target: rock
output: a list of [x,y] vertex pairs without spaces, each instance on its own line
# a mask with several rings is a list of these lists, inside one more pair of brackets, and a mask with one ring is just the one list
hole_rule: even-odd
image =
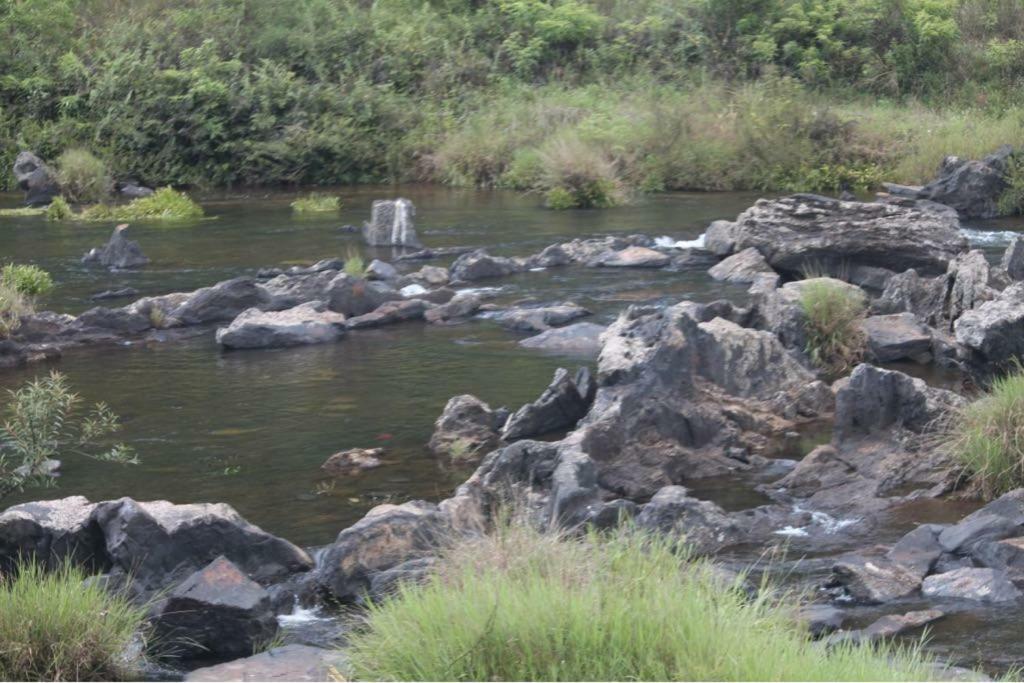
[[820,604],[811,604],[803,606],[799,609],[797,617],[800,622],[805,624],[813,637],[817,638],[840,629],[844,621],[844,611],[830,605]]
[[956,341],[972,350],[977,357],[978,363],[1000,367],[1013,359],[1024,356],[1024,283],[1015,283],[1002,292],[997,299],[983,303],[977,307],[962,314],[954,324]]
[[369,595],[372,599],[379,601],[393,595],[402,584],[413,583],[421,583],[427,579],[436,561],[434,557],[423,557],[404,562],[392,568],[373,574],[370,581]]
[[501,433],[502,438],[507,441],[536,437],[572,427],[584,416],[589,408],[589,402],[586,394],[581,392],[567,370],[560,368],[555,371],[553,380],[536,401],[523,406],[510,416]]
[[562,303],[564,304],[531,308],[515,308],[495,313],[487,314],[487,318],[494,320],[507,329],[518,331],[539,332],[568,323],[591,314],[588,310],[572,302]]
[[566,249],[562,244],[554,244],[547,247],[537,254],[528,258],[527,268],[544,268],[565,266],[573,262],[574,258]]
[[361,278],[355,278],[345,273],[339,273],[330,282],[327,289],[328,304],[331,310],[341,313],[350,318],[363,315],[372,312],[385,303],[391,301],[398,301],[403,299],[402,295],[387,283],[376,281],[368,281]]
[[399,505],[381,505],[372,509],[358,522],[340,533],[334,543],[326,548],[317,567],[316,584],[332,599],[344,602],[357,602],[363,599],[370,587],[373,575],[434,552],[449,526],[436,505],[422,501],[412,501]]
[[1024,525],[1024,488],[1018,488],[1004,494],[967,517],[961,521],[965,521],[986,515],[993,515],[1005,518],[1018,525]]
[[82,496],[73,496],[61,499],[33,502],[12,506],[0,514],[0,572],[9,572],[23,559],[34,559],[44,566],[54,568],[68,560],[87,566],[96,571],[105,571],[109,564],[101,531],[91,518],[95,505]]
[[593,461],[574,443],[564,443],[558,448],[553,470],[550,477],[548,501],[545,510],[545,520],[549,528],[573,529],[586,522],[591,516],[600,502],[597,470]]
[[960,231],[959,221],[955,211],[940,204],[902,200],[871,202],[846,202],[810,194],[798,194],[774,200],[761,199],[739,216],[732,226],[714,224],[708,229],[707,244],[712,251],[725,249],[732,242],[731,253],[754,246],[775,270],[785,273],[800,273],[810,268],[817,268],[835,276],[843,270],[861,265],[901,272],[912,267],[925,274],[939,274],[945,272],[949,262],[967,249],[967,241]]
[[261,653],[217,665],[196,669],[185,675],[184,681],[198,683],[214,683],[236,681],[293,682],[325,682],[339,680],[347,668],[347,659],[339,649],[327,649],[298,644],[289,644],[271,649]]
[[132,200],[151,196],[155,193],[153,189],[142,185],[133,181],[125,181],[116,184],[116,189],[119,194],[124,197]]
[[849,641],[860,643],[868,643],[888,639],[911,630],[922,627],[943,617],[945,613],[936,609],[914,611],[899,615],[887,615],[878,619],[865,628],[852,631],[838,633],[829,638],[826,642],[831,645]]
[[917,319],[929,325],[938,325],[945,319],[947,286],[947,276],[923,278],[912,268],[889,278],[881,296],[872,303],[871,311],[876,314],[894,314],[906,312],[913,314]]
[[332,342],[340,338],[345,332],[346,320],[344,315],[328,310],[323,302],[315,301],[277,312],[265,312],[257,308],[248,309],[240,314],[226,327],[216,330],[216,341],[226,348],[245,349],[285,347]]
[[1009,145],[1003,145],[994,153],[979,160],[962,160],[956,157],[945,157],[938,177],[919,190],[918,196],[952,207],[966,218],[991,218],[1000,215],[997,202],[1007,186],[1006,178],[1007,164],[1014,151]]
[[17,183],[20,189],[25,192],[25,204],[31,207],[44,206],[50,203],[60,192],[55,173],[38,157],[29,151],[21,151],[16,158],[13,167],[13,172]]
[[105,300],[119,298],[124,298],[138,295],[138,290],[128,287],[119,289],[107,290],[89,296],[91,300]]
[[777,275],[761,254],[756,248],[751,247],[730,256],[711,268],[708,272],[711,277],[716,280],[739,283],[753,283],[760,277],[766,275]]
[[106,267],[114,269],[127,269],[140,267],[149,263],[149,259],[143,253],[138,242],[129,240],[126,235],[129,226],[125,223],[115,227],[110,239],[104,247],[91,249],[82,259],[83,263],[96,262]]
[[1016,600],[1021,597],[1021,593],[1009,580],[1004,572],[986,568],[971,568],[959,569],[927,577],[922,584],[921,591],[926,597],[941,598],[957,598],[989,602],[1003,602]]
[[520,272],[524,269],[523,265],[514,259],[490,256],[483,248],[461,255],[452,265],[450,271],[452,281],[458,281],[469,282],[484,279],[503,277]]
[[374,258],[366,269],[366,278],[374,280],[382,280],[386,281],[399,279],[400,275],[397,269],[392,265],[386,262]]
[[943,552],[943,547],[938,540],[943,528],[939,525],[924,524],[909,532],[900,539],[888,552],[886,557],[893,562],[923,577],[929,573]]
[[548,352],[596,359],[601,349],[601,336],[607,327],[593,323],[583,322],[543,331],[539,334],[519,341],[519,345],[528,348],[540,349]]
[[859,602],[870,603],[884,603],[913,594],[921,585],[923,574],[896,563],[885,557],[876,557],[860,555],[852,555],[840,559],[833,565],[832,584],[843,586],[851,598]]
[[371,221],[363,225],[363,238],[369,246],[397,246],[418,249],[422,248],[414,227],[413,220],[415,213],[415,207],[409,199],[400,198],[393,200],[375,200],[372,205]]
[[1024,280],[1024,239],[1019,235],[1014,235],[1002,258],[1001,265],[1006,271],[1008,276],[1014,281]]
[[426,265],[419,270],[407,276],[411,279],[430,286],[439,286],[448,285],[450,278],[449,269],[441,267]]
[[367,449],[353,448],[333,454],[322,464],[321,469],[334,476],[351,475],[363,471],[376,468],[382,465],[380,458],[384,453],[384,448],[371,448]]
[[972,553],[978,546],[1013,536],[1020,532],[1020,525],[1014,520],[998,515],[986,513],[979,511],[968,516],[958,523],[943,530],[938,539],[944,551],[968,555]]
[[709,226],[705,233],[704,248],[721,258],[737,252],[736,245],[738,223],[725,220],[715,220]]
[[331,297],[331,286],[337,276],[337,271],[329,269],[298,273],[282,273],[268,280],[260,285],[268,301],[265,307],[270,310],[281,310],[316,301],[329,301]]
[[1024,535],[995,541],[982,542],[974,546],[972,550],[972,558],[984,567],[1005,571],[1009,579],[1015,583],[1024,581]]
[[307,571],[313,567],[313,561],[304,551],[287,541],[271,535],[246,521],[227,504],[197,504],[177,505],[164,501],[138,502],[128,498],[98,503],[92,516],[103,534],[106,552],[114,565],[130,575],[138,586],[148,590],[159,590],[173,582],[204,567],[222,554],[254,580],[263,583],[280,580],[296,572]]
[[485,403],[469,394],[452,397],[447,403],[442,413],[435,423],[435,427],[428,446],[435,454],[461,457],[481,455],[495,448],[499,441],[498,431],[509,416],[504,409],[493,410]]
[[950,263],[947,273],[947,295],[944,313],[947,320],[956,321],[963,313],[972,309],[984,302],[996,298],[998,292],[989,286],[990,268],[984,253],[979,250],[973,250],[966,254],[959,256]]
[[807,320],[802,301],[806,289],[819,286],[829,286],[846,292],[849,297],[866,300],[866,295],[859,287],[833,278],[812,278],[788,283],[777,289],[772,289],[760,302],[758,306],[762,327],[776,335],[783,346],[803,354],[807,346]]
[[428,323],[438,324],[467,318],[476,312],[482,304],[482,299],[478,294],[462,292],[457,294],[448,302],[426,311],[424,316]]
[[638,268],[661,268],[667,266],[671,260],[670,256],[643,246],[631,246],[624,249],[604,254],[587,264],[592,266]]
[[133,310],[129,307],[123,307],[114,309],[98,306],[85,311],[75,319],[79,327],[89,329],[99,329],[122,335],[132,335],[141,333],[153,327],[151,318]]
[[687,544],[695,553],[702,554],[710,553],[738,540],[740,532],[730,517],[718,506],[708,501],[701,501],[689,496],[687,488],[680,486],[667,486],[662,488],[643,506],[636,518],[636,528],[662,533],[685,536]]
[[912,313],[900,313],[888,315],[871,316],[864,319],[860,325],[867,338],[868,350],[875,362],[885,363],[903,359],[921,360],[930,358],[932,335],[928,327],[920,323]]
[[381,326],[405,321],[422,319],[429,306],[425,301],[418,299],[412,299],[401,301],[389,301],[382,304],[372,312],[350,318],[346,324],[349,329],[361,329]]
[[247,309],[260,306],[267,302],[267,294],[251,277],[239,277],[221,282],[213,286],[199,289],[191,293],[185,301],[172,312],[171,316],[187,325],[192,325],[231,320]]
[[258,584],[251,580],[233,563],[221,556],[186,579],[170,593],[154,622],[155,633],[165,647],[170,647],[178,657],[185,659],[208,657],[216,659],[230,659],[250,655],[261,645],[269,642],[277,632],[278,626],[272,607],[270,594]]

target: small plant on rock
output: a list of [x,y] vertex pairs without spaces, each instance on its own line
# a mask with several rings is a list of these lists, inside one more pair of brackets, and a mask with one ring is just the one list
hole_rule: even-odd
[[119,418],[105,403],[98,403],[87,413],[82,412],[81,398],[71,390],[66,379],[61,373],[54,372],[49,375],[29,382],[18,389],[10,392],[5,421],[0,431],[0,497],[30,484],[43,485],[50,483],[50,463],[58,457],[76,455],[106,462],[133,464],[138,462],[130,448],[121,443],[100,450],[97,443],[120,430]]
[[366,269],[365,261],[361,254],[356,249],[351,249],[346,252],[346,256],[344,266],[344,272],[354,278],[360,278],[364,277]]
[[88,150],[75,148],[65,151],[57,160],[58,178],[63,195],[75,203],[93,203],[102,201],[109,196],[113,183],[105,164]]
[[1013,372],[994,381],[987,392],[954,415],[946,431],[946,443],[948,450],[965,469],[977,491],[986,498],[993,498],[1024,485],[1024,368],[1018,366]]
[[829,374],[839,374],[854,365],[862,358],[866,343],[866,337],[860,325],[866,310],[866,303],[862,294],[838,281],[824,278],[805,281],[802,289],[800,302],[805,318],[805,330],[807,337],[806,351],[814,364]]

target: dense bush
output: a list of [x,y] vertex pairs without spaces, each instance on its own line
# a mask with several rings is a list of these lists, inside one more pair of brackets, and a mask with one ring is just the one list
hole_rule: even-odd
[[916,650],[853,645],[849,640],[825,649],[796,623],[794,610],[767,590],[752,600],[736,580],[724,579],[709,562],[693,560],[669,541],[628,533],[572,539],[544,536],[523,526],[511,526],[454,549],[439,561],[435,575],[423,586],[404,585],[395,597],[370,607],[364,628],[350,634],[348,653],[358,680],[467,680],[471,681],[574,680],[913,680],[934,678],[934,673]]
[[34,561],[20,565],[16,573],[0,577],[0,671],[0,680],[47,681],[132,680],[139,675],[131,667],[140,663],[128,660],[132,640],[142,632],[146,614],[146,608],[132,605],[127,597],[110,593],[101,582],[86,582],[82,571],[69,564],[49,572]]
[[94,203],[103,201],[110,193],[112,186],[112,181],[104,163],[88,151],[76,148],[65,151],[57,159],[57,174],[63,196],[75,203]]

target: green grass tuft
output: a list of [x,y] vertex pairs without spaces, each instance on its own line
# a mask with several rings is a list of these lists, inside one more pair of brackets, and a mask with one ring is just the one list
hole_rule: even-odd
[[46,214],[47,210],[45,207],[22,207],[16,208],[0,209],[0,217],[18,217],[41,216]]
[[126,656],[133,640],[140,631],[146,616],[145,608],[132,605],[125,597],[111,594],[99,583],[86,583],[83,571],[68,564],[49,573],[34,561],[21,565],[15,577],[8,575],[0,580],[0,679],[34,681],[117,680],[133,679],[137,676]]
[[326,213],[339,211],[342,205],[339,197],[314,193],[306,197],[299,198],[290,203],[294,213]]
[[20,293],[30,296],[36,296],[48,293],[53,290],[54,284],[51,275],[45,270],[34,265],[26,264],[15,264],[11,263],[3,267],[0,273],[0,281],[12,287]]
[[56,197],[46,209],[45,214],[48,221],[56,221],[73,220],[76,216],[67,201],[62,197]]
[[424,585],[403,585],[395,597],[369,607],[364,628],[350,635],[348,654],[358,680],[926,680],[936,674],[918,647],[838,645],[827,649],[815,643],[796,622],[791,608],[768,590],[751,600],[738,584],[723,579],[707,561],[693,560],[667,540],[622,531],[611,537],[559,538],[543,535],[524,526],[507,526],[484,538],[460,544],[441,559],[435,575]]
[[359,251],[355,249],[347,249],[344,265],[344,272],[354,278],[361,278],[365,276],[366,268],[365,260]]
[[994,381],[988,391],[954,416],[947,428],[947,448],[971,476],[971,482],[983,497],[992,498],[1024,485],[1024,369],[1018,367],[1015,371]]
[[203,208],[184,193],[176,191],[169,187],[159,188],[152,196],[136,199],[125,205],[112,205],[100,204],[88,207],[80,215],[81,219],[87,221],[141,221],[152,220],[181,221],[199,219],[204,216]]
[[806,351],[814,364],[829,374],[840,374],[860,361],[865,349],[866,337],[860,325],[865,315],[866,305],[863,295],[837,281],[825,278],[817,278],[805,281],[801,293],[801,304],[805,317],[805,330],[807,337]]

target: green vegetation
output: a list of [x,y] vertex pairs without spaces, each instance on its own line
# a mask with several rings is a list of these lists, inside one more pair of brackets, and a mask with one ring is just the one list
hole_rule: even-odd
[[970,475],[972,484],[984,497],[993,498],[1024,485],[1024,369],[1018,367],[1015,371],[994,381],[986,393],[968,405],[953,418],[948,426],[946,440],[948,449]]
[[366,269],[366,264],[364,259],[359,251],[355,249],[347,249],[344,265],[344,272],[354,278],[360,278],[364,277]]
[[59,196],[54,198],[50,205],[46,209],[46,219],[52,221],[56,221],[73,220],[76,216],[67,201],[62,197]]
[[627,532],[608,537],[592,535],[582,539],[552,538],[518,525],[500,528],[489,536],[458,546],[441,559],[435,575],[423,586],[403,585],[395,598],[370,606],[364,629],[351,634],[348,653],[358,680],[925,680],[935,675],[917,648],[857,646],[846,642],[826,650],[797,625],[791,607],[767,590],[751,600],[739,584],[723,580],[709,562],[690,559],[670,541]]
[[839,281],[823,278],[806,280],[801,291],[801,305],[805,318],[805,330],[807,337],[806,351],[814,364],[828,373],[838,375],[858,362],[864,353],[866,338],[860,324],[866,313],[866,303],[863,295]]
[[22,207],[16,208],[0,209],[0,217],[19,217],[38,216],[45,215],[47,211],[47,208],[33,207]]
[[624,201],[634,192],[679,189],[831,190],[874,186],[881,178],[914,184],[931,178],[944,154],[977,157],[1024,137],[1024,2],[1017,0],[574,0],[295,0],[188,0],[172,3],[111,0],[24,0],[0,5],[0,75],[0,167],[7,168],[21,147],[55,160],[63,150],[87,147],[110,164],[111,175],[141,178],[152,184],[190,186],[274,185],[427,180],[538,191],[553,206],[605,206]]
[[142,632],[147,609],[131,604],[127,597],[110,593],[100,582],[85,582],[86,577],[81,570],[69,564],[49,572],[34,561],[20,565],[16,573],[0,578],[0,680],[49,681],[132,680],[138,675],[129,666],[139,663],[125,660],[135,634]]
[[340,210],[341,206],[341,201],[339,197],[328,195],[314,193],[306,197],[298,198],[290,204],[295,213],[319,213],[336,212]]
[[134,464],[138,462],[129,447],[119,443],[104,449],[97,444],[120,429],[119,418],[105,403],[98,403],[87,412],[83,412],[80,397],[72,392],[64,376],[56,371],[47,376],[30,381],[14,391],[10,391],[5,420],[0,430],[0,439],[5,447],[0,453],[0,496],[28,485],[45,485],[50,483],[48,460],[75,455],[105,462]]
[[55,287],[51,275],[45,270],[34,265],[26,264],[15,264],[11,263],[3,267],[0,273],[0,282],[10,286],[21,293],[30,296],[36,296],[48,293]]
[[34,312],[34,307],[31,297],[19,291],[13,284],[0,281],[0,340],[6,339],[20,328],[22,318]]
[[87,221],[143,221],[152,220],[181,221],[198,219],[204,216],[203,209],[185,194],[168,187],[157,189],[153,195],[136,199],[125,205],[113,205],[99,204],[88,207],[79,214],[79,219]]
[[105,165],[101,160],[85,149],[73,148],[62,153],[57,160],[57,175],[63,197],[75,203],[94,203],[103,201],[110,193],[113,183]]

